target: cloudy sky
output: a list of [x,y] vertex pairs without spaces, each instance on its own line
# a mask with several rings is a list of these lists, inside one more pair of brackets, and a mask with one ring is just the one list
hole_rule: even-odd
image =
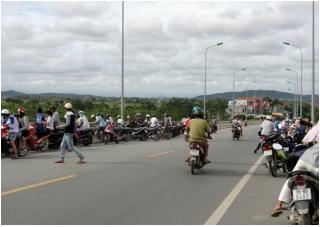
[[[299,48],[282,44],[286,42],[300,47],[302,51],[302,94],[311,94],[312,72],[312,1],[261,2],[251,1],[244,2],[240,1],[196,1],[192,2],[178,1],[124,1],[124,97],[154,97],[159,96],[192,97],[204,94],[205,68],[205,54],[208,47],[206,66],[207,95],[223,92],[233,92],[233,75],[235,75],[235,91],[258,90],[274,90],[293,93],[296,87],[286,81],[297,84],[297,71],[298,75],[298,91],[300,95],[301,55]],[[122,1],[99,1],[95,2],[75,1],[19,2],[1,1],[1,91],[12,90],[28,93],[56,92],[110,96],[121,96],[122,64]],[[315,2],[315,61],[316,95],[319,89],[319,2]],[[222,41],[223,45],[213,46]],[[243,68],[247,70],[235,72]]]

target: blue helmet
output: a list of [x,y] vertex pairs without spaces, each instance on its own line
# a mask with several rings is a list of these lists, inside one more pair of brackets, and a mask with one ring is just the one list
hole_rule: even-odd
[[195,106],[192,110],[192,112],[198,111],[202,111],[200,107],[199,106]]

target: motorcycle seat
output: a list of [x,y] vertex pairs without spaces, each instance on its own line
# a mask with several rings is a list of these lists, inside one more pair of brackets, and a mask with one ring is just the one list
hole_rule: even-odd
[[82,129],[78,131],[82,134],[81,135],[85,134],[89,134],[88,133],[93,131],[93,129],[91,128],[87,128],[89,129]]
[[120,127],[114,127],[114,131],[117,132],[121,131],[123,129]]
[[124,132],[131,132],[133,129],[130,127],[123,127],[122,130]]
[[287,179],[297,175],[306,175],[318,180],[319,180],[319,177],[313,174],[312,172],[300,170],[296,170],[298,171],[289,172],[287,178]]

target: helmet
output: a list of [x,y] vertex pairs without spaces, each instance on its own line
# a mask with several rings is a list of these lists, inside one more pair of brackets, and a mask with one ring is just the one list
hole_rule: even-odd
[[72,107],[71,103],[66,103],[64,107],[68,109],[71,109]]
[[10,113],[8,109],[3,109],[1,112],[1,114],[5,114],[9,115]]
[[130,118],[130,115],[127,115],[127,118]]
[[149,115],[148,113],[146,116],[147,118],[151,116]]
[[265,118],[268,120],[272,120],[272,116],[270,115],[269,115]]
[[95,115],[96,116],[100,116],[101,115],[98,111]]
[[200,108],[199,110],[193,111],[193,114],[194,118],[203,118],[204,114],[204,113]]
[[141,116],[141,113],[136,114],[139,116]]
[[53,105],[49,108],[51,109],[55,109],[56,111],[57,107],[54,105]]
[[83,111],[79,111],[78,114],[81,115],[79,114],[84,114],[84,112]]
[[106,117],[110,117],[110,114],[106,114]]
[[196,111],[201,110],[202,111],[200,107],[199,106],[195,106],[192,110],[193,112]]
[[17,111],[24,114],[26,113],[26,110],[24,108],[20,107],[20,109],[19,107]]
[[91,115],[91,119],[95,117],[97,115]]
[[121,118],[120,114],[119,116],[118,114],[117,118]]

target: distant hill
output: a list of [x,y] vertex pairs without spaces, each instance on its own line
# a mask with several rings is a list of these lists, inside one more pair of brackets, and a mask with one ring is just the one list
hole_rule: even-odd
[[[291,93],[275,91],[276,90],[258,90],[260,91],[252,90],[248,90],[248,97],[253,97],[255,94],[257,98],[258,97],[262,96],[262,98],[265,97],[273,98],[282,99],[286,100],[295,98],[293,97],[295,96]],[[209,99],[222,98],[229,100],[232,100],[233,94],[233,92],[226,92],[222,93],[218,93],[214,94],[206,95],[206,99],[209,100]],[[237,97],[246,97],[247,95],[247,90],[239,92],[234,92],[234,98],[237,99]],[[311,95],[302,95],[302,100],[305,101],[311,101]],[[319,101],[319,95],[314,94],[314,97],[315,101]],[[203,95],[199,95],[201,96],[196,96],[195,99],[198,99],[203,100]],[[298,100],[300,100],[300,95],[298,95]]]
[[[1,91],[1,96],[4,97],[48,97],[61,98],[84,97],[91,97],[100,98],[105,96],[96,96],[88,94],[84,95],[65,93],[48,93],[30,94],[19,92],[13,90],[9,90],[7,91]],[[282,92],[271,90],[261,90],[257,91],[253,90],[249,90],[248,93],[248,97],[252,97],[256,94],[257,97],[261,97],[259,96],[265,97],[281,99],[293,99],[294,95],[292,93]],[[222,93],[218,93],[214,94],[206,95],[206,99],[208,100],[217,98],[223,98],[228,100],[232,100],[233,93],[231,92],[226,92]],[[234,92],[234,96],[236,100],[237,97],[246,97],[247,95],[247,91],[244,91],[240,92]],[[302,95],[303,101],[311,101],[311,95]],[[198,99],[203,100],[203,95],[202,95],[192,98],[194,99]],[[315,101],[319,101],[319,95],[315,95]],[[299,99],[297,100],[300,100],[300,96],[298,97]]]

